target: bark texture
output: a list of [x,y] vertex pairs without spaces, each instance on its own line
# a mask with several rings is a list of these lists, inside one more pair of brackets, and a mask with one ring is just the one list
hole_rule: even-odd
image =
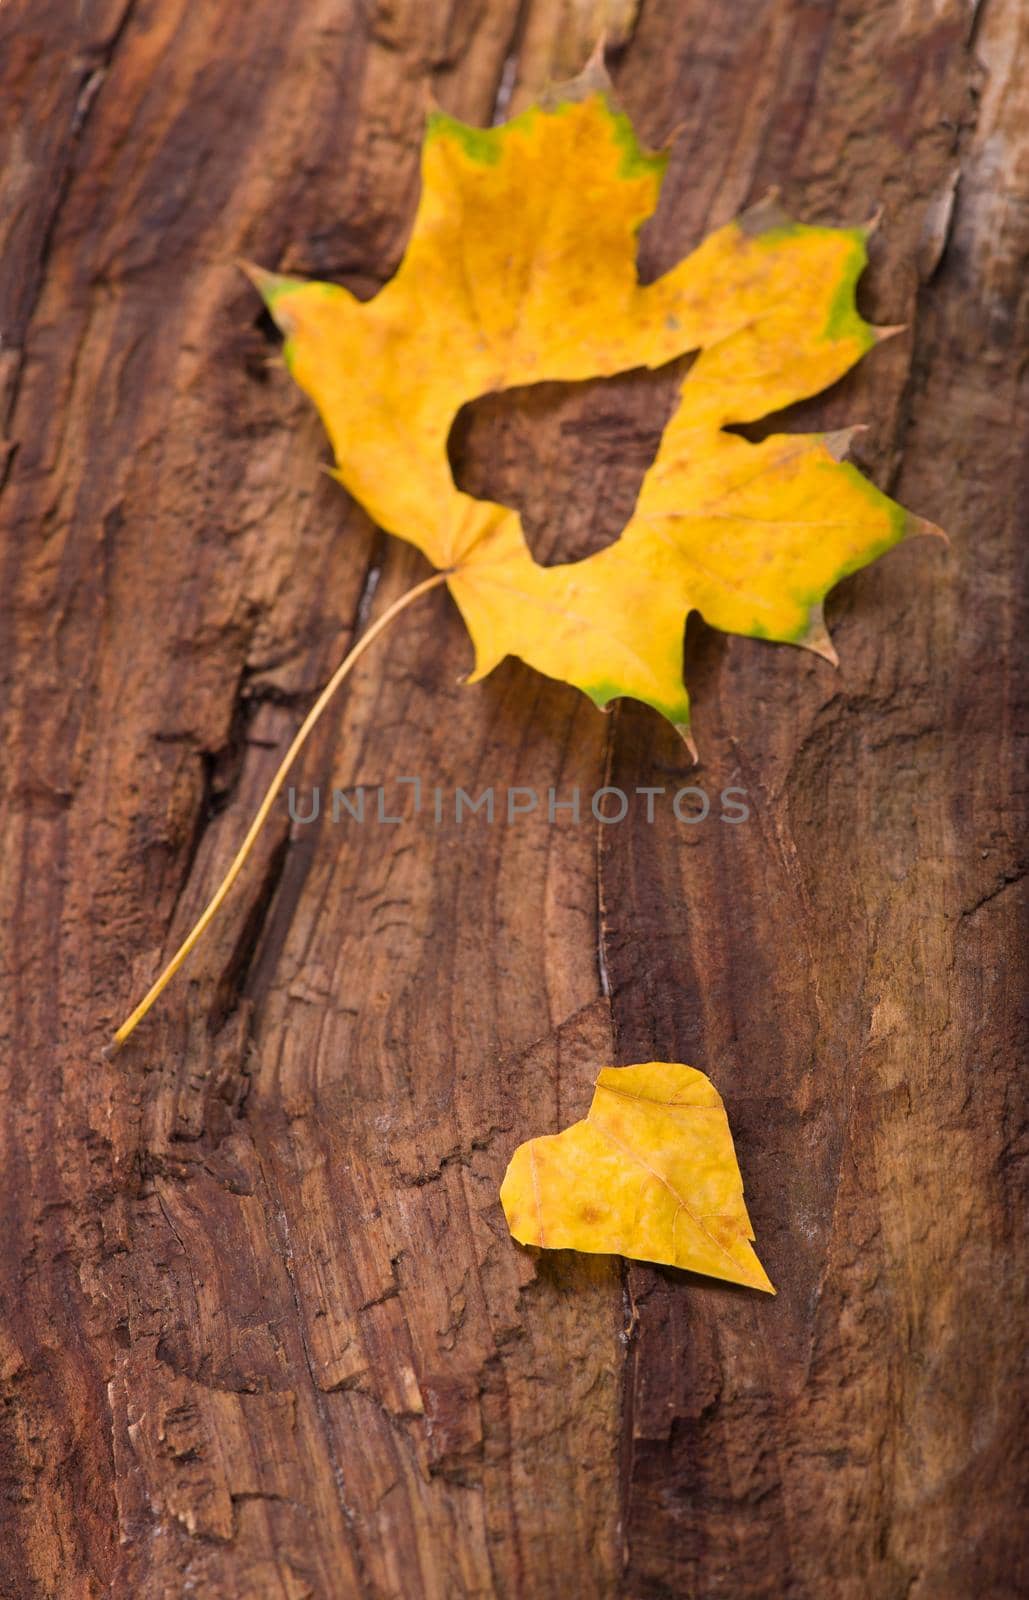
[[[1005,1600],[1029,1587],[1018,1531],[1020,1348],[1017,1049],[1019,842],[1017,531],[1025,510],[1026,82],[1020,0],[653,0],[634,6],[577,0],[13,0],[0,13],[0,333],[3,759],[0,1335],[0,1592],[11,1600],[542,1597],[727,1600]],[[642,237],[644,271],[655,275],[773,184],[802,219],[853,222],[886,208],[860,298],[872,319],[909,328],[790,423],[867,421],[863,460],[878,483],[951,531],[952,547],[915,541],[837,589],[829,613],[843,669],[786,649],[688,628],[700,771],[658,718],[633,705],[601,718],[584,698],[509,662],[480,687],[459,686],[470,652],[451,602],[434,591],[367,660],[309,748],[298,785],[370,786],[412,774],[443,787],[743,786],[748,823],[681,825],[666,804],[615,827],[532,815],[515,824],[292,825],[281,806],[227,911],[167,1000],[113,1062],[98,1052],[209,897],[302,713],[358,627],[425,572],[415,552],[387,541],[324,474],[321,427],[282,370],[236,256],[374,291],[399,262],[418,190],[417,149],[427,98],[482,124],[579,68],[605,25],[617,92],[652,145],[677,135],[661,209]],[[596,1066],[659,1057],[702,1066],[724,1094],[774,1300],[618,1260],[523,1252],[508,1240],[496,1192],[512,1148],[583,1114]],[[461,481],[524,506],[540,556],[577,554],[617,532],[655,443],[668,381],[632,378],[475,405],[454,432]]]

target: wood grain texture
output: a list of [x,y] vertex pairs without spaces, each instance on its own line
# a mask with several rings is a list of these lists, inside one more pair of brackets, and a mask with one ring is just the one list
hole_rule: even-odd
[[[1016,1077],[1025,619],[1016,606],[1025,516],[1026,13],[1016,0],[767,0],[525,1],[15,0],[0,11],[0,378],[4,848],[0,865],[0,1216],[0,1591],[7,1600],[204,1597],[694,1597],[698,1600],[1005,1600],[1029,1585],[1019,1524],[1022,1273]],[[185,932],[221,875],[293,728],[357,629],[425,572],[414,552],[388,542],[325,476],[321,429],[282,371],[236,257],[333,278],[370,295],[398,264],[416,198],[418,138],[427,98],[481,124],[579,63],[606,17],[618,93],[652,144],[677,136],[663,201],[641,244],[651,276],[775,183],[802,218],[849,223],[886,208],[861,298],[867,316],[909,328],[788,424],[869,422],[862,456],[875,481],[951,531],[951,548],[916,541],[839,587],[829,611],[843,666],[688,625],[700,771],[655,716],[627,704],[605,719],[580,696],[510,662],[474,690],[459,685],[471,652],[446,596],[431,594],[359,672],[312,742],[297,781],[304,795],[418,776],[445,791],[741,784],[752,810],[745,825],[677,823],[666,804],[614,827],[533,813],[509,825],[410,814],[398,825],[273,822],[220,924],[130,1047],[108,1064],[98,1050]],[[512,1148],[583,1114],[597,1064],[678,1058],[709,1072],[726,1101],[774,1302],[659,1269],[514,1247],[496,1193]],[[476,404],[454,432],[461,481],[524,507],[541,558],[578,554],[615,534],[652,451],[674,373]]]

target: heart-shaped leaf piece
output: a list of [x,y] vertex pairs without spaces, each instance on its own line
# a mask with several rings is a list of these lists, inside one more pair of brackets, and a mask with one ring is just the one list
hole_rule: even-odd
[[600,1071],[588,1116],[559,1134],[534,1138],[515,1150],[500,1191],[511,1234],[524,1245],[623,1255],[682,1268],[775,1293],[752,1247],[753,1235],[726,1113],[720,1095],[703,1072],[678,1063],[652,1062]]

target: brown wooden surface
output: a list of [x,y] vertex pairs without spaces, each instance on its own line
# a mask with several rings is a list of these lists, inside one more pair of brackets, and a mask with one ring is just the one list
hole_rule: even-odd
[[[1020,0],[769,0],[646,0],[642,7],[536,0],[10,0],[0,13],[0,96],[6,143],[0,203],[3,729],[0,1345],[0,1590],[4,1597],[635,1597],[1006,1600],[1029,1585],[1018,1536],[1020,1306],[1016,1064],[1018,818],[1016,561],[1025,449],[1026,61],[1017,69]],[[790,420],[870,423],[861,454],[876,481],[952,532],[952,549],[918,540],[842,586],[830,605],[842,671],[795,651],[688,629],[702,784],[748,789],[748,824],[560,824],[292,827],[282,806],[222,921],[154,1017],[111,1064],[98,1051],[207,899],[303,710],[358,627],[425,571],[414,552],[385,540],[324,474],[321,427],[280,368],[237,255],[375,290],[399,261],[417,192],[417,143],[427,96],[478,123],[581,65],[606,12],[617,91],[652,144],[678,134],[659,217],[644,231],[644,270],[653,275],[774,183],[800,217],[850,223],[886,206],[861,304],[876,321],[910,324],[831,394]],[[514,1145],[582,1114],[596,1066],[657,1057],[704,1067],[725,1095],[773,1299],[611,1259],[523,1252],[507,1238],[496,1189]],[[299,783],[574,786],[689,782],[686,752],[654,715],[631,705],[603,719],[582,697],[509,662],[481,687],[459,687],[470,651],[449,599],[434,593],[363,666],[310,747]],[[616,532],[654,445],[670,380],[629,379],[476,406],[454,438],[461,481],[524,506],[538,552],[572,555]]]

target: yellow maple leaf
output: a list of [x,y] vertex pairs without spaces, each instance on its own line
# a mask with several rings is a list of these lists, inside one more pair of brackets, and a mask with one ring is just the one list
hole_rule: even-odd
[[[651,285],[637,279],[637,232],[656,206],[666,157],[643,150],[595,61],[580,78],[502,127],[479,131],[436,111],[429,118],[422,156],[422,193],[408,248],[395,277],[367,304],[340,287],[248,268],[285,336],[285,362],[321,412],[334,449],[337,476],[383,527],[415,544],[439,570],[388,608],[355,643],[304,720],[272,781],[244,841],[198,922],[112,1040],[122,1045],[195,946],[232,887],[301,747],[362,652],[413,600],[445,581],[467,624],[475,648],[474,682],[511,654],[586,691],[599,707],[626,695],[650,704],[675,724],[691,747],[689,699],[682,678],[684,621],[693,608],[722,630],[801,645],[836,660],[821,614],[827,590],[910,533],[939,531],[902,510],[842,460],[852,433],[774,435],[754,444],[725,426],[753,422],[838,380],[882,335],[857,314],[853,290],[866,261],[866,230],[800,226],[765,203],[712,234],[688,257]],[[446,448],[453,420],[463,404],[485,393],[542,381],[576,381],[665,362],[688,351],[698,351],[629,521],[615,543],[583,560],[545,568],[534,561],[515,510],[461,493],[453,481]]]
[[754,1236],[743,1198],[743,1188],[723,1102],[705,1073],[678,1063],[652,1062],[600,1071],[588,1116],[559,1134],[534,1138],[515,1150],[500,1191],[510,1233],[522,1244],[622,1255],[683,1268],[775,1293],[751,1245]]
[[[881,337],[855,310],[854,287],[866,260],[866,230],[802,226],[765,203],[719,230],[656,283],[640,285],[636,263],[637,231],[656,206],[666,157],[645,152],[593,68],[550,100],[493,129],[475,130],[437,111],[430,116],[422,155],[422,194],[406,254],[394,278],[367,304],[337,285],[252,273],[285,337],[285,359],[295,379],[318,405],[334,448],[337,476],[380,525],[414,543],[446,577],[475,645],[475,680],[511,654],[586,691],[599,707],[624,694],[651,704],[687,734],[690,712],[682,675],[684,619],[692,608],[721,630],[806,646],[835,660],[821,610],[831,586],[912,532],[929,531],[841,460],[851,433],[772,436],[757,444],[726,431],[817,392],[847,371]],[[543,568],[532,558],[516,511],[460,493],[448,465],[447,438],[459,407],[488,392],[545,380],[580,380],[663,363],[687,351],[699,351],[628,523],[615,543],[581,561]]]

